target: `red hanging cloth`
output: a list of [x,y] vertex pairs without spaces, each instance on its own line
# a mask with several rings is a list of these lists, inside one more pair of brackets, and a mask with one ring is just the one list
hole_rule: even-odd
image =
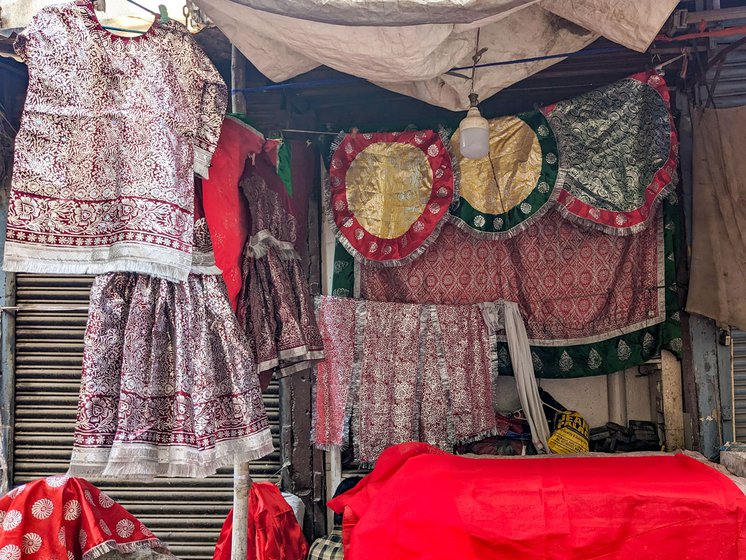
[[[254,482],[249,493],[249,516],[247,560],[305,560],[308,550],[308,546],[291,506],[287,503],[276,486],[268,482]],[[231,560],[233,512],[231,509],[224,523],[214,554],[213,560]]]

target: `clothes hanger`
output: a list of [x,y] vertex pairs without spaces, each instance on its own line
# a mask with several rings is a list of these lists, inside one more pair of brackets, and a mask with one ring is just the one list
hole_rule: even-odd
[[[160,21],[166,23],[170,21],[166,7],[163,5],[159,5],[159,12],[156,12],[142,5],[134,0],[125,0],[128,2],[155,16],[155,20],[153,24],[154,25]],[[117,31],[129,33],[142,34],[148,32],[142,30],[128,29],[110,26],[106,26],[102,25],[103,28],[112,31]],[[76,0],[76,5],[83,7],[88,7],[95,10],[92,0]]]

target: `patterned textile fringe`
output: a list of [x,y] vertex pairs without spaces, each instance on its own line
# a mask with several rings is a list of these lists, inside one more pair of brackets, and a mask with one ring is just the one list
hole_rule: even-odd
[[[324,215],[331,230],[337,239],[354,259],[371,266],[394,267],[405,265],[420,257],[437,239],[444,224],[448,219],[449,213],[445,214],[428,238],[423,241],[418,248],[402,259],[380,261],[369,259],[358,251],[339,230],[335,221],[331,201],[331,189],[328,171],[322,179],[322,203]],[[452,204],[459,200],[461,174],[454,154],[447,129],[440,128],[439,135],[451,158],[454,181]],[[332,156],[348,133],[341,132],[331,144],[330,157]]]
[[[24,246],[21,251],[15,250],[16,255],[8,255],[7,248],[16,244],[6,241],[6,253],[3,263],[3,269],[8,272],[21,272],[41,274],[88,275],[101,275],[122,270],[155,276],[176,283],[185,282],[191,270],[144,259],[120,258],[105,263],[79,262],[63,262],[51,259],[43,260],[36,258],[29,262],[17,253],[27,252]],[[32,250],[36,255],[39,250]],[[218,268],[217,274],[221,273]]]
[[[448,411],[443,419],[443,428],[447,433],[438,446],[452,449],[457,445],[474,442],[497,433],[493,414],[486,414],[493,419],[487,424],[475,418],[476,425],[470,425],[477,430],[464,432],[471,429],[465,424],[458,435],[455,414],[464,414],[454,410],[452,399],[452,384],[439,316],[436,305],[419,305],[418,328],[417,368],[414,372],[414,403],[412,417],[402,420],[411,423],[410,433],[406,440],[418,441],[421,437],[429,438],[435,428],[420,425],[423,418],[430,411],[423,409],[423,395],[427,390],[429,395],[444,399]],[[363,434],[362,428],[361,407],[357,401],[362,389],[363,354],[366,342],[366,330],[370,321],[368,307],[371,303],[364,300],[351,300],[357,302],[354,311],[354,322],[353,353],[343,423],[333,440],[342,442],[338,444],[317,441],[315,430],[312,437],[316,448],[327,451],[347,449],[349,443],[349,433]],[[493,381],[497,371],[495,365],[497,360],[495,346],[490,344],[489,356],[484,356],[486,372],[490,379],[486,380],[486,387],[494,387]],[[439,390],[425,388],[425,368],[435,372],[439,382]],[[363,457],[361,448],[364,438],[356,437],[352,441],[355,457]],[[431,335],[435,342],[435,356],[427,355],[427,340]],[[319,380],[315,378],[313,403],[318,402],[316,398]],[[492,410],[493,399],[491,395],[483,395],[490,399],[486,407]],[[375,460],[361,462],[361,467],[372,466]],[[344,297],[332,299],[351,301]],[[490,342],[494,342],[494,336],[489,336]],[[319,435],[330,437],[329,433]]]
[[[635,235],[643,231],[648,228],[651,222],[658,214],[658,208],[664,199],[675,195],[676,187],[678,183],[678,175],[675,171],[672,176],[672,180],[661,189],[651,204],[649,213],[645,220],[633,226],[624,228],[620,228],[604,225],[577,215],[571,212],[563,205],[558,203],[556,198],[553,205],[558,212],[566,219],[581,226],[590,227],[601,231],[609,235],[624,236]],[[563,188],[566,171],[560,166],[556,183],[555,192],[560,193]]]
[[[445,349],[443,343],[443,336],[441,327],[438,318],[435,306],[423,306],[430,309],[427,318],[430,326],[433,330],[435,334],[437,359],[437,369],[444,392],[448,410],[453,411],[453,404],[451,394],[451,385],[445,355]],[[447,440],[450,446],[455,446],[457,442],[454,423],[453,414],[449,413],[446,418],[447,428]],[[421,379],[422,376],[422,370],[418,374]],[[421,323],[421,330],[423,326]]]
[[95,560],[109,553],[117,552],[121,554],[131,554],[140,551],[151,549],[155,551],[168,551],[167,547],[163,542],[156,538],[151,538],[146,540],[123,543],[118,543],[112,539],[104,542],[96,546],[85,552],[82,556],[82,560]]
[[[362,359],[364,337],[365,329],[367,325],[368,315],[365,301],[361,300],[357,306],[355,313],[355,333],[354,337],[355,343],[353,358],[353,362],[352,375],[344,419],[343,443],[349,444],[349,436],[352,426],[359,426],[359,412],[354,405],[355,396],[359,394],[361,385]],[[359,441],[353,441],[353,451],[356,457],[360,457]]]
[[[88,461],[80,460],[70,464],[67,476],[87,478],[93,477],[137,481],[148,481],[157,476],[184,478],[203,478],[213,475],[218,469],[230,466],[237,462],[248,462],[257,460],[275,451],[269,428],[264,431],[244,438],[222,442],[217,447],[219,451],[212,462],[199,464],[184,462],[161,462],[152,460],[152,452],[154,448],[168,446],[146,446],[142,444],[133,444],[129,450],[127,444],[119,444],[120,458],[116,461],[107,461],[103,464],[99,461]],[[92,453],[85,453],[86,459],[91,458]],[[107,455],[109,450],[103,450]],[[261,443],[257,446],[258,439]]]
[[462,219],[454,214],[450,213],[446,216],[446,220],[451,224],[468,234],[476,237],[491,240],[501,240],[510,239],[515,237],[523,232],[531,226],[539,219],[543,217],[550,209],[560,206],[557,202],[561,191],[555,181],[555,186],[550,197],[542,207],[538,209],[535,213],[518,224],[506,231],[494,232],[479,231],[475,229]]

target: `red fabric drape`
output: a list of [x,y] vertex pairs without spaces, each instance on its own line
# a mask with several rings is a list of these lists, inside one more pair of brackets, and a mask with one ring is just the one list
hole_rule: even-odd
[[208,179],[203,179],[203,203],[205,216],[210,230],[215,256],[216,264],[222,271],[232,306],[235,311],[242,283],[241,274],[241,259],[244,247],[249,234],[248,205],[238,186],[248,157],[253,154],[261,153],[265,145],[264,137],[254,129],[235,118],[226,117],[223,122],[219,141],[211,163]]
[[13,490],[0,499],[0,558],[7,560],[34,559],[81,560],[94,560],[105,554],[112,558],[121,558],[130,553],[139,553],[138,558],[144,560],[150,557],[148,551],[156,551],[162,554],[168,554],[166,546],[158,540],[148,528],[111,498],[83,479],[64,476],[54,476],[28,483]]
[[[308,550],[308,546],[292,509],[274,484],[266,482],[253,482],[249,497],[249,516],[247,560],[305,560]],[[231,549],[233,509],[231,510],[224,523],[214,554],[213,560],[231,560]]]
[[444,454],[425,444],[405,444],[391,448],[381,455],[372,474],[352,490],[328,502],[331,508],[344,514],[345,560],[394,560],[416,558],[432,560],[473,559],[630,559],[746,559],[746,498],[738,487],[722,473],[685,455],[622,457],[473,459]]

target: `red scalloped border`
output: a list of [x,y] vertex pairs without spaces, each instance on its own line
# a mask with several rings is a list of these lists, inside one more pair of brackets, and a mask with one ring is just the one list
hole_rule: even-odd
[[[330,209],[333,214],[333,219],[341,235],[358,254],[366,259],[381,262],[402,260],[411,255],[438,231],[438,226],[447,214],[454,195],[455,186],[453,164],[449,151],[438,133],[431,130],[386,133],[349,134],[344,137],[332,155],[329,171]],[[359,222],[349,208],[347,196],[346,174],[357,155],[372,144],[381,142],[409,144],[421,150],[425,155],[433,173],[433,180],[430,197],[423,212],[404,234],[396,238],[384,239],[367,231]]]
[[[624,212],[616,212],[598,208],[582,201],[572,195],[566,189],[561,189],[556,202],[568,213],[578,218],[621,231],[633,229],[647,223],[658,198],[674,180],[676,173],[679,145],[674,121],[670,106],[670,95],[664,79],[654,71],[645,71],[627,77],[647,84],[658,92],[663,100],[668,111],[670,127],[670,144],[668,160],[658,170],[645,191],[645,204],[635,210]],[[545,115],[549,116],[556,105],[550,105],[543,109]],[[623,224],[619,225],[618,220],[624,220]]]

